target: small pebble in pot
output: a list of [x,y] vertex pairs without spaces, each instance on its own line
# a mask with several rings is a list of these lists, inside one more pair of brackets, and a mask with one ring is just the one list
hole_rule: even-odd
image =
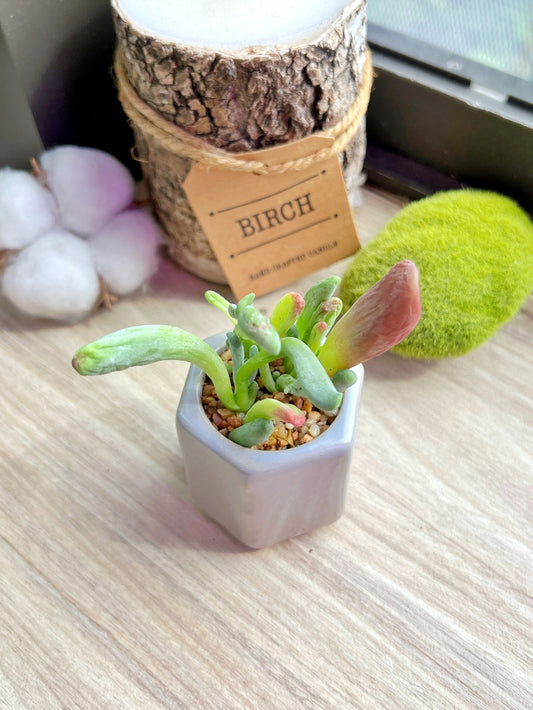
[[314,423],[309,426],[308,432],[313,438],[317,437],[320,433],[320,427],[315,423]]

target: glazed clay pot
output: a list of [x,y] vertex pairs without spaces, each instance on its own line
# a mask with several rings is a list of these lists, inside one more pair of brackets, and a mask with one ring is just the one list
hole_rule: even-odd
[[[251,548],[266,547],[334,522],[343,514],[364,374],[363,365],[356,366],[357,382],[345,392],[339,413],[330,427],[314,440],[295,448],[279,451],[253,450],[236,444],[219,433],[208,419],[201,404],[201,394],[205,376],[201,368],[191,365],[177,411],[177,429],[192,501],[196,508],[218,523],[236,538]],[[225,334],[209,337],[206,342],[216,349],[221,349],[225,342]]]

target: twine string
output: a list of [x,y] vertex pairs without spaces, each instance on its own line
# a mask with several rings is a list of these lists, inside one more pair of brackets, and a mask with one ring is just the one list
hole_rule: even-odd
[[139,97],[129,80],[125,69],[123,55],[118,50],[115,56],[114,68],[119,98],[126,114],[132,123],[143,132],[157,139],[164,148],[173,153],[213,167],[219,167],[231,170],[260,174],[280,174],[285,172],[302,170],[314,164],[328,159],[342,152],[356,133],[366,112],[372,85],[373,75],[370,51],[367,50],[361,84],[356,98],[343,118],[335,126],[312,135],[334,138],[332,145],[303,157],[276,164],[268,164],[260,160],[244,160],[237,155],[210,145],[204,140],[190,134],[166,119]]

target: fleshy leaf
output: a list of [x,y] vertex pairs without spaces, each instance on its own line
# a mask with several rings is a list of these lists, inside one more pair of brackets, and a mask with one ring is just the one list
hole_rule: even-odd
[[255,343],[261,348],[274,355],[278,355],[280,348],[280,339],[276,330],[267,317],[265,316],[252,305],[247,305],[241,310],[237,307],[238,317],[238,329],[249,339]]
[[341,299],[337,297],[330,297],[332,298],[325,300],[320,308],[318,315],[322,321],[326,322],[329,330],[342,311],[343,303]]
[[[290,393],[303,396],[310,400],[317,408],[326,411],[336,411],[342,399],[342,395],[337,391],[323,367],[315,355],[303,341],[295,338],[286,337],[281,339],[281,355],[289,359],[294,367],[293,377],[295,375],[294,381],[290,386]],[[279,387],[279,381],[285,376],[281,376],[275,384]],[[287,383],[289,379],[285,378],[282,382]]]
[[332,382],[335,387],[338,391],[343,393],[357,382],[357,375],[353,370],[347,369],[339,370],[332,376]]
[[247,411],[255,399],[250,399],[251,392],[249,388],[253,385],[258,386],[255,381],[250,383],[250,379],[254,374],[258,368],[270,361],[272,357],[268,352],[260,351],[252,357],[246,360],[234,377],[235,393],[235,399],[239,406],[239,411]]
[[236,316],[238,317],[241,312],[248,306],[252,304],[255,299],[255,293],[249,293],[240,300],[236,306]]
[[326,333],[329,331],[342,311],[343,303],[341,299],[337,297],[331,297],[322,302],[317,308],[311,318],[307,329],[301,338],[305,342],[309,343],[314,327],[320,322],[326,323],[327,327]]
[[265,363],[259,367],[259,373],[264,387],[271,393],[276,392],[276,386],[269,363]]
[[213,305],[226,314],[232,321],[235,325],[236,320],[230,312],[232,308],[236,308],[236,305],[232,304],[226,299],[221,295],[214,291],[208,289],[204,295],[207,301],[212,305]]
[[256,419],[236,428],[229,432],[228,437],[235,443],[245,447],[250,447],[261,443],[271,435],[274,429],[274,425],[271,419]]
[[304,309],[305,301],[301,294],[295,292],[291,292],[282,297],[275,306],[270,318],[271,323],[281,337],[285,336],[290,328],[295,324],[296,320]]
[[244,348],[242,342],[234,332],[228,332],[226,337],[228,346],[231,352],[232,364],[232,370],[235,375],[243,364],[245,359],[244,354]]
[[341,280],[338,276],[332,275],[320,281],[309,289],[304,297],[305,301],[305,306],[296,323],[300,339],[303,339],[304,335],[309,331],[317,320],[325,320],[317,316],[318,310],[323,302],[331,298]]
[[280,374],[276,381],[276,389],[281,392],[288,394],[292,391],[292,387],[296,381],[296,378],[292,375],[288,373]]
[[278,419],[286,423],[292,424],[297,427],[302,426],[306,420],[306,414],[295,406],[269,397],[255,402],[246,414],[243,422],[245,423],[260,418],[265,418]]
[[299,334],[298,329],[296,325],[292,325],[288,330],[285,336],[298,338]]
[[164,360],[180,360],[196,364],[210,377],[218,395],[225,407],[232,410],[239,410],[238,406],[233,395],[230,378],[225,365],[216,351],[196,336],[176,327],[163,325],[148,325],[126,328],[112,333],[82,347],[75,354],[71,365],[82,375],[101,375],[135,366],[145,365]]
[[321,346],[326,333],[328,329],[327,323],[323,321],[318,321],[320,322],[315,323],[310,332],[309,336],[306,340],[307,345],[311,349],[313,353],[317,353]]
[[408,260],[403,260],[392,267],[385,276],[360,297],[347,312],[332,328],[318,356],[319,360],[331,378],[340,369],[348,369],[379,355],[385,352],[403,340],[414,329],[420,318],[421,310],[418,269],[414,263]]

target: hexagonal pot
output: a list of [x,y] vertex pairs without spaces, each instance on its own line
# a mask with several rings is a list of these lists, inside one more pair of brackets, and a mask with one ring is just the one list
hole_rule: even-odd
[[[240,446],[217,432],[203,410],[201,396],[205,375],[201,369],[192,364],[181,396],[176,419],[177,429],[192,500],[196,508],[214,520],[240,541],[251,548],[263,548],[332,523],[343,514],[364,374],[363,365],[356,366],[357,382],[345,392],[339,413],[328,429],[314,440],[295,448],[281,451],[259,451]],[[219,334],[205,340],[216,349],[221,349],[225,342],[225,334]]]

